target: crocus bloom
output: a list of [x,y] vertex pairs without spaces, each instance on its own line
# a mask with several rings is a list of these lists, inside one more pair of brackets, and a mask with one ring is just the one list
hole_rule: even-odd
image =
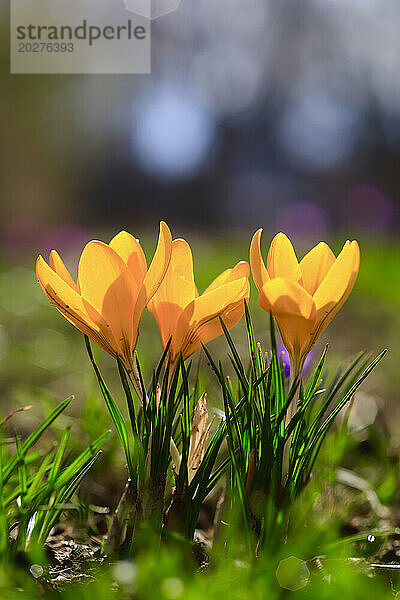
[[294,375],[300,374],[305,358],[318,337],[336,315],[351,292],[358,274],[360,257],[359,247],[356,241],[346,241],[337,259],[327,244],[321,242],[311,250],[299,263],[290,240],[282,233],[277,234],[272,241],[265,266],[261,253],[260,242],[262,229],[258,229],[252,240],[250,250],[250,261],[253,278],[259,293],[258,304],[266,311],[270,312],[276,319],[284,344],[288,350]]
[[156,292],[167,270],[171,256],[172,240],[170,230],[165,223],[161,221],[157,248],[148,270],[145,256],[138,240],[123,230],[113,238],[109,245],[100,241],[90,241],[85,247],[79,259],[77,284],[72,278],[56,250],[51,251],[48,265],[41,255],[37,258],[36,269],[37,278],[41,288],[48,298],[69,321],[111,355],[120,357],[129,373],[135,368],[133,359],[137,341],[141,316],[147,304]]
[[154,296],[148,307],[155,318],[159,327],[162,342],[164,349],[171,338],[170,353],[173,363],[181,353],[184,360],[203,344],[214,339],[223,333],[219,318],[220,315],[228,329],[236,325],[244,313],[244,301],[249,299],[249,284],[248,279],[250,270],[247,261],[239,262],[234,268],[228,269],[218,276],[204,292],[199,296],[194,279],[192,253],[189,245],[183,238],[172,241],[172,252],[171,261],[165,277],[157,292]]

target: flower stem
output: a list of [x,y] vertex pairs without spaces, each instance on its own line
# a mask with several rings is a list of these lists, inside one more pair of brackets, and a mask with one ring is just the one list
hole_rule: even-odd
[[[282,485],[285,486],[289,475],[290,457],[290,450],[294,432],[292,432],[286,442],[283,450],[282,469]],[[296,360],[291,358],[291,364],[289,390],[291,390],[293,385],[294,385],[301,380],[305,356]],[[298,387],[288,407],[285,420],[285,429],[287,428],[297,411],[299,396],[300,384]]]
[[145,390],[142,390],[139,373],[135,361],[135,355],[132,360],[129,361],[129,365],[127,369],[127,373],[130,381],[137,396],[142,405],[146,405],[147,407],[148,399]]

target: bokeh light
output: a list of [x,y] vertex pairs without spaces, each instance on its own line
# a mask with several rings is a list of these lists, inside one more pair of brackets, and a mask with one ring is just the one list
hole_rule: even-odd
[[134,153],[136,158],[143,169],[157,176],[181,178],[192,175],[204,166],[215,138],[215,123],[212,116],[194,95],[190,95],[183,89],[178,89],[171,86],[161,88],[144,99],[143,103],[135,113],[133,126],[132,139]]

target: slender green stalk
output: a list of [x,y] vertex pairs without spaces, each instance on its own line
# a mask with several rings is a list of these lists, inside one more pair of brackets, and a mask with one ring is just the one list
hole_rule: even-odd
[[[296,384],[302,380],[302,373],[305,357],[301,360],[291,363],[289,386],[289,390],[296,385],[297,389],[287,409],[285,420],[285,429],[288,428],[297,411],[298,404],[301,385]],[[292,431],[287,440],[284,446],[282,465],[282,485],[286,486],[289,474],[290,454],[294,431]]]

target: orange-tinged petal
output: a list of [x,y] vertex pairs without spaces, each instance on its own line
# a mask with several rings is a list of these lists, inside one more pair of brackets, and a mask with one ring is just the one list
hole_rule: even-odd
[[321,242],[307,253],[300,262],[300,267],[302,275],[302,280],[304,288],[312,295],[313,295],[335,261],[335,256],[327,244],[323,242]]
[[172,247],[171,260],[165,276],[156,294],[157,298],[162,297],[183,308],[192,300],[196,297],[197,292],[194,279],[193,260],[191,249],[188,243],[182,239],[177,239],[172,242]]
[[288,279],[279,277],[279,278],[272,279],[263,286],[258,301],[261,308],[276,315],[295,315],[303,317],[307,319],[312,318],[315,312],[315,305],[312,296],[299,284]]
[[298,315],[290,314],[280,314],[275,316],[281,335],[284,344],[290,356],[292,367],[296,369],[296,365],[300,365],[302,360],[310,350],[314,342],[312,333],[315,325],[315,318],[306,318]]
[[132,275],[124,261],[110,246],[99,241],[91,241],[84,247],[79,263],[78,271],[82,297],[86,301],[85,306],[92,319],[96,318],[91,312],[91,306],[100,313],[112,331],[117,344],[117,351],[123,356],[128,356],[128,349],[132,349],[133,329],[133,313],[134,301],[137,295],[137,285]]
[[317,323],[316,337],[325,329],[343,305],[350,293],[355,283],[359,271],[360,255],[359,247],[356,241],[347,241],[338,257],[314,294],[314,299],[317,311],[316,317]]
[[203,293],[203,295],[225,284],[240,278],[246,277],[248,278],[250,273],[250,269],[249,264],[245,261],[241,261],[232,268],[227,269],[213,280],[213,281],[206,289]]
[[145,256],[139,241],[129,233],[125,231],[120,231],[111,241],[109,245],[113,248],[127,265],[139,287],[142,285],[147,272],[147,265]]
[[360,258],[359,246],[356,241],[347,241],[344,245],[342,250],[329,271],[321,283],[314,295],[315,303],[318,310],[333,302],[337,303],[342,299],[344,295],[348,296],[354,283],[353,277],[358,274]]
[[158,243],[153,259],[144,280],[144,286],[146,293],[146,305],[154,295],[159,287],[164,277],[170,262],[172,250],[172,238],[170,230],[165,222],[161,221]]
[[222,317],[228,329],[232,328],[244,314],[244,300],[248,300],[249,294],[249,284],[246,276],[228,283],[196,298],[186,307],[179,319],[176,333],[173,337],[172,344],[174,355],[181,353],[185,359],[201,345],[221,335],[223,331],[218,317]]
[[172,242],[172,251],[171,260],[165,276],[161,284],[156,293],[148,304],[148,308],[156,320],[159,327],[162,341],[164,348],[176,328],[178,319],[185,307],[197,296],[197,292],[194,280],[192,252],[189,245],[185,240],[177,239]]
[[220,324],[218,316],[220,315],[229,331],[231,329],[242,319],[245,309],[245,298],[241,298],[241,299],[230,304],[220,311],[220,314],[209,320],[202,322],[195,330],[191,331],[188,337],[188,341],[183,350],[183,358],[186,359],[202,345],[209,342],[223,334],[222,328]]
[[271,243],[267,258],[267,270],[271,279],[278,277],[289,279],[295,282],[300,282],[302,277],[300,267],[294,250],[292,244],[287,236],[281,232],[274,237]]
[[79,293],[79,288],[78,284],[74,281],[57,251],[51,250],[49,258],[49,266],[72,288]]
[[149,309],[155,319],[159,329],[162,346],[165,348],[169,340],[176,330],[178,320],[183,311],[181,307],[177,305],[162,301],[157,303],[157,305],[149,305]]
[[140,320],[144,310],[158,289],[166,273],[170,262],[172,249],[172,237],[169,229],[165,222],[160,221],[160,229],[157,247],[151,263],[136,301],[133,318],[133,343],[136,344],[138,333]]
[[250,261],[252,276],[258,291],[262,291],[261,290],[263,286],[270,278],[263,259],[261,252],[261,240],[262,228],[260,228],[254,235],[251,242],[250,249]]
[[294,364],[300,364],[300,359],[310,342],[311,334],[315,324],[315,305],[312,296],[299,284],[290,280],[282,278],[275,278],[264,285],[260,294],[258,302],[261,308],[272,313],[276,320],[284,343]]
[[41,288],[47,297],[52,303],[61,313],[68,320],[82,332],[87,335],[102,348],[111,354],[114,354],[115,341],[111,332],[106,329],[106,325],[102,320],[101,315],[97,315],[97,321],[102,325],[101,329],[89,316],[83,302],[81,296],[51,268],[41,256],[39,256],[36,265],[36,272],[38,281]]

